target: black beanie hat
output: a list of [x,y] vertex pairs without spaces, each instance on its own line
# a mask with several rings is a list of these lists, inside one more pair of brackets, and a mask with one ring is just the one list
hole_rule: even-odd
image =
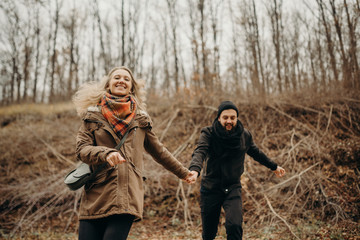
[[233,103],[230,101],[224,101],[219,105],[218,110],[217,118],[219,118],[222,112],[223,111],[228,109],[232,109],[236,111],[237,115],[238,118],[239,113],[237,108],[234,103]]

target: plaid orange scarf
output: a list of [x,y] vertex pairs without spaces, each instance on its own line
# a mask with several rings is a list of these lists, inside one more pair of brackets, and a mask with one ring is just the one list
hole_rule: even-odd
[[131,96],[119,97],[106,93],[101,100],[100,104],[102,111],[102,113],[109,123],[111,127],[112,127],[116,134],[124,135],[127,129],[135,117],[136,113],[136,104],[134,100]]

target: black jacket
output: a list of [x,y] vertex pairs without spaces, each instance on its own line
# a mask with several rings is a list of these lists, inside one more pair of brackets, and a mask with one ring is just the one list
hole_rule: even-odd
[[227,188],[233,185],[240,185],[240,178],[244,170],[244,161],[246,153],[261,164],[275,171],[278,165],[271,160],[257,147],[253,141],[251,133],[246,129],[244,129],[241,135],[241,140],[242,142],[240,151],[236,153],[225,153],[226,155],[221,157],[221,160],[217,157],[212,148],[213,147],[211,139],[214,135],[212,134],[213,130],[213,126],[209,126],[202,129],[197,148],[194,151],[189,169],[194,170],[200,173],[203,168],[204,168],[202,179],[202,185],[208,189],[219,188]]

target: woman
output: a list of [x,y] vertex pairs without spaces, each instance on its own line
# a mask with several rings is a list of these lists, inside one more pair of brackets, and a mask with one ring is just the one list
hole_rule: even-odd
[[[130,70],[125,67],[118,67],[111,70],[107,76],[99,83],[92,83],[84,85],[75,95],[73,100],[83,121],[78,133],[76,151],[77,158],[88,164],[94,169],[106,161],[109,165],[99,173],[94,181],[86,184],[81,198],[80,211],[79,239],[93,240],[91,239],[126,239],[134,220],[141,220],[143,212],[143,200],[144,196],[142,171],[143,165],[143,151],[147,151],[155,160],[181,179],[187,180],[193,175],[180,163],[171,154],[160,142],[152,130],[152,123],[145,109],[141,94],[142,86],[138,84]],[[119,151],[114,148],[127,135],[126,139]]]

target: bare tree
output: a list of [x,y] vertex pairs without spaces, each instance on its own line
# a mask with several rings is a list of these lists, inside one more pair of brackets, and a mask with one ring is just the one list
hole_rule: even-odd
[[336,8],[335,4],[335,0],[329,0],[329,1],[331,8],[331,14],[333,18],[335,29],[338,37],[340,52],[342,61],[342,71],[343,81],[346,85],[350,80],[351,83],[351,72],[348,66],[348,60],[347,55],[345,52],[345,48],[343,39],[343,35],[341,27],[344,24],[340,22],[341,20]]
[[213,85],[212,80],[209,76],[208,59],[208,53],[206,45],[206,36],[205,38],[206,31],[205,6],[205,0],[198,0],[198,9],[200,13],[200,34],[201,44],[202,64],[202,68],[203,72],[202,77],[202,82],[204,83],[205,87],[209,88],[211,90],[213,89]]
[[[48,76],[51,57],[51,44],[52,32],[53,24],[54,22],[50,20],[49,23],[49,31],[47,41],[47,47],[46,54],[47,52],[46,62],[46,66],[44,72],[45,70],[43,81],[43,88],[41,98],[41,102],[44,102],[45,100],[46,88]],[[48,10],[50,17],[51,15],[51,8],[48,4]]]
[[99,33],[100,34],[99,37],[101,50],[101,54],[100,54],[102,61],[103,59],[104,69],[104,74],[107,72],[109,65],[108,65],[106,53],[104,44],[103,35],[102,23],[100,15],[99,8],[97,0],[94,0],[94,16],[97,20]]
[[59,3],[59,0],[55,0],[56,4],[54,20],[55,27],[54,31],[53,40],[53,45],[52,49],[53,51],[51,59],[51,72],[50,93],[49,100],[50,102],[54,102],[55,95],[54,91],[55,79],[56,66],[55,65],[57,57],[57,45],[56,47],[57,41],[57,37],[59,25],[59,14],[62,4],[62,2]]
[[260,94],[264,94],[265,89],[264,82],[261,85],[260,66],[260,61],[261,55],[259,47],[259,40],[257,19],[257,15],[256,11],[255,2],[250,3],[244,0],[239,6],[241,9],[242,17],[240,22],[244,29],[245,36],[246,40],[247,51],[248,51],[251,58],[250,62],[248,65],[248,69],[250,72],[250,77],[252,84],[253,88],[252,88],[254,92]]
[[40,64],[40,38],[41,34],[40,21],[39,14],[40,16],[40,4],[37,0],[35,3],[35,33],[36,39],[35,58],[35,68],[34,72],[35,72],[34,76],[32,96],[33,102],[36,102],[37,94],[38,80]]
[[336,60],[334,50],[334,43],[332,37],[331,29],[328,23],[328,19],[326,18],[323,1],[321,0],[316,0],[317,4],[318,4],[319,10],[321,17],[323,27],[325,31],[325,35],[326,39],[328,53],[330,57],[330,62],[332,69],[336,85],[338,85],[338,84],[339,79],[338,74],[339,76],[336,64]]
[[92,32],[91,45],[91,64],[90,75],[90,79],[93,81],[95,81],[96,72],[97,68],[96,69],[97,62],[96,64],[95,49],[95,42],[96,36],[95,38],[96,33],[96,29],[95,20],[92,20],[92,29],[91,34]]
[[21,33],[23,37],[23,49],[22,51],[24,55],[23,60],[22,68],[23,76],[23,88],[22,101],[26,101],[28,97],[29,84],[30,78],[30,73],[31,57],[33,53],[33,26],[32,28],[33,22],[33,14],[32,7],[29,2],[25,2],[25,5],[27,9],[27,14],[28,20],[24,22],[23,21],[23,26],[19,29],[21,29]]
[[164,44],[163,57],[163,66],[165,77],[164,75],[163,89],[167,90],[164,92],[167,94],[171,93],[170,92],[170,73],[169,69],[168,52],[168,40],[167,27],[165,21],[164,22],[164,27],[163,40]]
[[[53,102],[70,96],[81,81],[96,80],[115,63],[128,66],[138,75],[151,79],[151,86],[163,84],[165,91],[172,93],[179,90],[181,86],[193,86],[197,90],[203,88],[220,91],[235,83],[235,88],[252,91],[261,95],[272,92],[296,91],[313,86],[328,91],[330,87],[339,86],[355,89],[360,87],[359,50],[358,44],[359,36],[360,1],[336,0],[317,0],[308,9],[313,15],[304,14],[298,10],[290,10],[289,15],[284,12],[283,0],[255,1],[187,0],[185,14],[179,1],[165,0],[153,6],[149,0],[119,1],[115,7],[105,1],[93,0],[82,9],[74,7],[73,11],[62,11],[63,0],[42,1],[38,0],[15,1],[3,0],[0,4],[2,33],[0,39],[2,45],[0,61],[2,65],[0,69],[1,79],[0,101],[11,103],[30,99],[34,102],[47,100]],[[190,41],[190,62],[185,60],[186,45],[181,41],[185,33]],[[157,29],[154,35],[158,35],[162,44],[153,43],[148,36],[153,27]],[[259,15],[261,7],[265,7],[268,15],[264,16]],[[165,80],[161,84],[155,76]],[[148,14],[156,8],[157,14]],[[187,23],[189,27],[184,27],[180,23]],[[90,36],[82,40],[86,32]],[[215,86],[221,79],[223,84]],[[231,34],[221,34],[228,30]],[[267,43],[268,35],[272,41]],[[306,4],[311,0],[302,0]],[[307,26],[307,32],[302,31]],[[310,24],[312,20],[317,24]],[[103,9],[108,11],[105,15]]]
[[319,89],[319,82],[315,65],[315,59],[314,61],[315,56],[315,52],[313,48],[312,41],[312,40],[309,34],[308,37],[307,46],[307,53],[309,58],[311,70],[311,74],[313,81],[313,85],[315,90]]
[[176,93],[179,89],[179,69],[177,45],[177,29],[176,10],[176,0],[167,0],[167,4],[169,12],[170,18],[170,25],[172,37],[172,40],[171,38],[174,60],[174,74],[173,72],[175,87],[175,91]]
[[232,72],[232,77],[238,87],[242,85],[240,81],[241,81],[240,77],[239,68],[240,70],[239,55],[239,47],[238,38],[237,23],[236,25],[235,20],[236,22],[231,1],[229,1],[229,7],[230,17],[232,29],[232,50],[231,48],[232,61],[233,65],[231,66]]
[[283,89],[283,84],[281,70],[281,64],[283,63],[281,57],[282,56],[281,49],[281,45],[282,23],[282,14],[281,10],[282,6],[282,0],[272,0],[272,2],[267,6],[267,10],[270,18],[271,23],[272,37],[272,41],[274,46],[276,63],[277,77],[277,84],[279,92],[281,93]]
[[124,0],[122,0],[121,3],[121,27],[122,25],[121,44],[122,42],[121,47],[122,51],[121,52],[121,64],[124,65],[126,64],[125,53],[125,37],[126,39],[125,33],[126,35],[125,26],[125,22],[124,5]]
[[[147,24],[143,24],[143,29],[142,36],[144,36],[143,38],[138,37],[139,41],[140,50],[138,50],[138,52],[136,60],[136,72],[138,73],[142,73],[143,71],[144,64],[143,60],[144,60],[145,49],[147,42],[148,39],[145,36],[148,36],[147,31],[148,33],[148,28]],[[149,17],[148,14],[149,11],[147,10],[149,9],[148,5],[148,1],[146,1],[145,6],[144,5],[142,9],[144,9],[145,13],[140,15],[144,17],[145,18],[141,21],[148,22]]]
[[[219,62],[220,60],[219,43],[218,32],[219,34],[218,19],[219,10],[221,2],[221,1],[215,2],[217,1],[211,0],[210,5],[210,13],[211,25],[213,37],[213,68],[212,72],[213,72],[211,77],[218,83],[220,79],[220,66]],[[221,87],[220,83],[218,87]]]
[[262,60],[263,56],[262,55],[262,51],[260,45],[260,38],[259,29],[258,18],[255,1],[253,0],[252,1],[252,14],[254,23],[255,33],[255,37],[257,53],[257,57],[259,65],[260,75],[261,73],[262,84],[261,91],[264,95],[267,92],[269,92],[269,82],[265,80],[268,80],[268,78],[265,78],[265,77]]
[[323,51],[323,47],[321,42],[320,29],[321,22],[319,20],[319,25],[318,30],[315,30],[316,46],[318,58],[318,66],[320,67],[321,77],[321,81],[320,85],[324,91],[325,90],[326,90],[329,80],[327,82],[327,73],[325,69],[325,64]]
[[[357,6],[356,8],[356,3],[350,4],[350,7],[348,4],[346,0],[343,0],[344,4],[344,9],[345,9],[349,38],[349,53],[350,63],[349,70],[351,74],[352,81],[349,85],[350,85],[356,88],[360,88],[360,71],[357,56],[357,43],[358,39],[356,32],[357,25],[359,22],[360,14],[360,5],[358,0],[357,2]],[[354,16],[351,16],[350,12],[351,8],[352,10]]]
[[296,28],[291,28],[293,29],[292,40],[292,48],[291,46],[292,52],[291,56],[292,60],[291,62],[292,64],[292,75],[291,77],[293,90],[296,91],[301,87],[301,81],[300,56],[300,48],[301,50],[300,41],[300,35],[301,27],[300,29],[301,24],[299,22],[299,17],[300,13],[298,12],[297,11],[293,18],[293,23],[295,27]]
[[140,41],[139,24],[141,15],[140,13],[142,10],[142,5],[139,0],[136,1],[132,1],[130,5],[129,4],[128,14],[128,18],[127,33],[128,39],[126,47],[127,51],[127,66],[131,67],[129,68],[131,69],[135,69],[136,70],[139,63],[140,58],[141,54],[141,48],[138,47],[142,44]]
[[157,76],[156,78],[157,72],[155,62],[156,61],[155,58],[155,42],[153,42],[152,45],[151,58],[150,77],[150,86],[149,91],[150,95],[155,94],[155,91],[157,83]]
[[197,32],[198,27],[197,24],[197,16],[198,12],[194,10],[196,6],[193,0],[188,0],[188,6],[189,18],[190,22],[191,36],[190,38],[192,50],[193,63],[192,70],[193,68],[192,79],[193,83],[196,89],[199,89],[201,84],[200,79],[200,65],[199,46]]
[[20,21],[19,16],[17,10],[13,4],[13,3],[9,1],[5,1],[0,5],[5,14],[8,25],[9,24],[7,29],[8,33],[8,40],[10,44],[11,50],[9,55],[10,59],[11,67],[10,88],[10,92],[9,101],[11,104],[15,99],[15,86],[16,82],[18,83],[17,100],[18,102],[20,99],[20,81],[21,77],[19,71],[19,67],[18,54],[19,56],[18,44],[19,38],[18,34],[20,30]]
[[80,17],[75,5],[71,8],[70,15],[66,21],[65,19],[62,27],[63,27],[67,34],[68,46],[69,63],[68,72],[68,77],[66,87],[66,92],[65,96],[69,97],[73,94],[73,90],[74,82],[74,78],[77,79],[77,75],[76,56],[75,58],[76,52],[76,38],[78,25],[77,20]]

